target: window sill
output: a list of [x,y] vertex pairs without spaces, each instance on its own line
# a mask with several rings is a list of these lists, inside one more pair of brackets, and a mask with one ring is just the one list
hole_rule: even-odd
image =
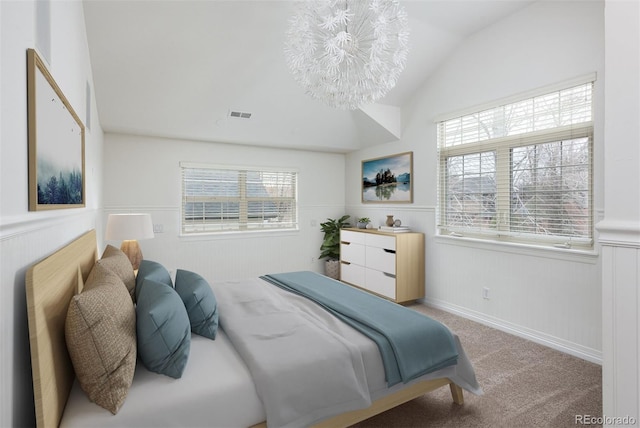
[[550,259],[592,264],[598,263],[599,253],[595,250],[584,250],[559,248],[548,246],[517,243],[465,237],[461,237],[441,235],[436,235],[435,240],[437,243],[449,245],[509,253],[537,257],[550,258]]
[[180,234],[178,239],[188,241],[225,240],[239,238],[271,238],[275,236],[293,236],[299,233],[300,229],[275,229],[273,230],[237,231],[211,232],[192,233],[186,234]]

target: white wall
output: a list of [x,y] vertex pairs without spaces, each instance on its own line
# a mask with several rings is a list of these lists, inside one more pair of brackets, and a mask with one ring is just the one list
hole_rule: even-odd
[[[438,116],[559,82],[593,72],[599,73],[594,92],[595,114],[595,170],[594,177],[596,222],[602,213],[603,201],[603,73],[604,64],[603,1],[575,1],[571,2],[538,2],[463,41],[417,93],[412,104],[403,110],[403,134],[400,141],[352,153],[347,156],[347,213],[355,215],[366,215],[381,223],[385,214],[393,214],[415,229],[426,234],[426,302],[594,361],[601,360],[601,311],[600,258],[596,255],[584,256],[553,250],[529,250],[506,244],[483,244],[435,236],[435,211],[437,203],[437,149],[435,120]],[[360,164],[362,160],[405,151],[414,151],[414,203],[410,205],[364,205],[360,203]],[[490,300],[482,299],[482,287],[490,288]]]
[[28,212],[28,205],[26,53],[28,48],[36,48],[41,54],[49,70],[74,109],[84,122],[86,115],[86,85],[93,87],[85,31],[82,4],[77,2],[22,1],[0,1],[0,94],[0,248],[0,342],[2,349],[0,356],[0,427],[34,426],[35,422],[25,293],[25,272],[32,264],[95,226],[101,199],[101,174],[102,132],[97,116],[95,103],[92,103],[92,126],[85,134],[86,208],[40,212]]
[[603,414],[612,417],[635,417],[635,424],[623,424],[611,419],[604,424],[610,426],[640,426],[640,167],[640,61],[640,6],[637,1],[607,0],[605,10],[606,93],[605,102],[606,113],[604,129],[607,148],[605,159],[605,216],[603,221],[597,225],[602,243],[603,337]]
[[[317,261],[322,238],[319,223],[344,214],[344,155],[303,151],[295,151],[211,143],[140,137],[115,134],[105,134],[105,181],[104,192],[105,222],[107,213],[134,211],[151,213],[154,224],[161,224],[165,232],[156,234],[155,238],[139,242],[145,258],[161,262],[169,269],[181,268],[196,271],[210,281],[234,279],[284,271],[299,270],[323,271],[322,263]],[[179,163],[182,161],[227,165],[295,168],[299,169],[299,185],[298,189],[300,230],[296,232],[281,232],[232,234],[196,237],[179,237],[181,193],[181,181]]]

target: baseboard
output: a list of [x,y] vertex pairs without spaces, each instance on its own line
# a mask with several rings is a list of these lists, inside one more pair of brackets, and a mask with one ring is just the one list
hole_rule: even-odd
[[547,334],[516,325],[506,321],[462,307],[432,298],[426,298],[422,301],[428,306],[448,312],[493,328],[531,341],[551,348],[559,351],[597,364],[602,365],[602,352],[600,351],[554,337]]

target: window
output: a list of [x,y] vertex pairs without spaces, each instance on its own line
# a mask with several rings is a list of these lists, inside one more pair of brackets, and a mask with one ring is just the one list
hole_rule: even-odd
[[485,108],[438,122],[439,192],[438,227],[441,234],[553,245],[566,248],[578,247],[591,248],[593,236],[592,203],[592,94],[594,75],[570,86]]
[[227,232],[232,231],[297,230],[297,172],[292,170],[280,170],[261,168],[235,168],[197,164],[181,163],[182,177],[182,234]]

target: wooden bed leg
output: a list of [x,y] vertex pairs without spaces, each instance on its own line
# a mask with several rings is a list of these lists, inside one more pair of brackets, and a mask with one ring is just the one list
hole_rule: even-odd
[[450,386],[451,393],[454,403],[455,403],[459,405],[463,405],[464,403],[463,391],[461,387],[452,382],[451,381]]

